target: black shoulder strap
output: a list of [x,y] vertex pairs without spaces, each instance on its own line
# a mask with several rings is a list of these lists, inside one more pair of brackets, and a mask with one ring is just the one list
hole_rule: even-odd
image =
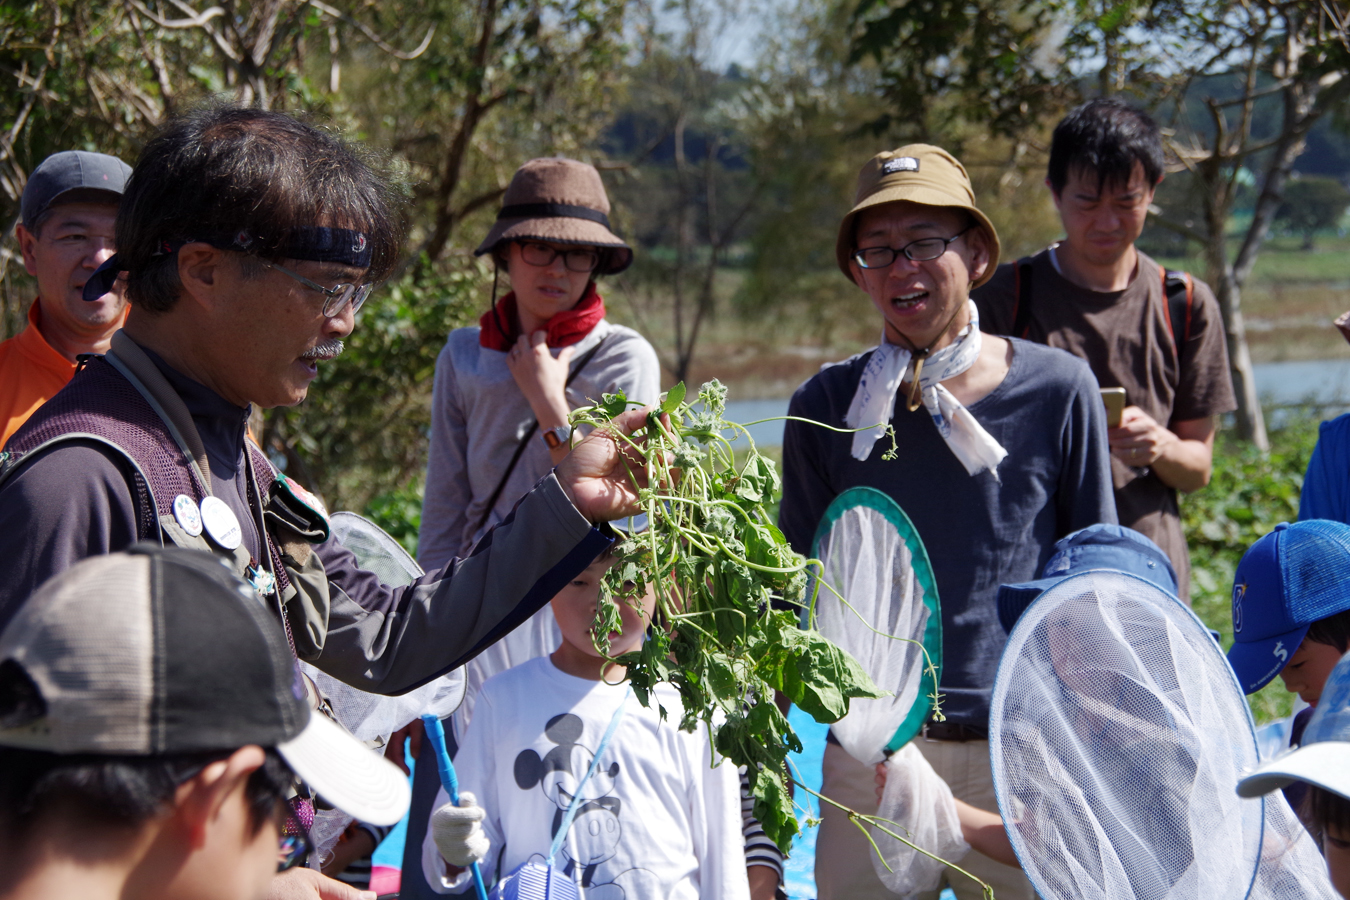
[[[474,533],[478,532],[489,517],[526,447],[537,431],[538,425],[537,420],[532,422],[521,439],[499,481],[492,493],[474,529]],[[608,336],[607,335],[599,340],[589,351],[580,358],[572,368],[565,383],[565,387],[570,385],[601,348]]]
[[1032,283],[1032,265],[1030,257],[1023,257],[1015,263],[1014,290],[1016,294],[1013,323],[1009,334],[1021,338],[1026,338],[1030,327]]
[[1168,309],[1169,323],[1172,332],[1174,347],[1179,361],[1183,350],[1187,345],[1191,335],[1192,312],[1194,293],[1194,281],[1188,272],[1167,269],[1164,274],[1164,291]]

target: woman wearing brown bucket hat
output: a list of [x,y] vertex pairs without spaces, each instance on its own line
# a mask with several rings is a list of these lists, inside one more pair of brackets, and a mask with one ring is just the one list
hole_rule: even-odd
[[[436,362],[430,452],[418,552],[422,566],[440,565],[468,551],[489,528],[503,519],[527,491],[568,453],[567,418],[570,410],[619,389],[634,401],[655,402],[659,393],[660,367],[653,347],[636,331],[609,323],[594,277],[623,271],[632,261],[632,250],[608,225],[609,201],[596,168],[564,157],[526,161],[514,174],[496,220],[475,254],[491,254],[497,268],[509,277],[511,290],[496,300],[476,326],[454,330]],[[470,691],[476,686],[475,667],[493,672],[553,649],[558,639],[548,607],[470,666]],[[521,635],[535,633],[538,652],[517,659]]]
[[[595,276],[620,272],[632,262],[632,250],[608,225],[610,206],[600,175],[593,166],[563,157],[528,160],[514,174],[495,222],[475,253],[492,255],[497,271],[506,273],[512,290],[498,300],[494,273],[493,305],[475,326],[453,330],[436,363],[430,449],[417,557],[424,567],[438,566],[467,553],[485,532],[508,515],[519,500],[568,453],[567,419],[570,410],[608,393],[622,391],[631,399],[650,404],[658,399],[660,370],[654,349],[638,332],[607,321]],[[548,605],[468,664],[466,700],[455,718],[455,730],[462,734],[481,683],[498,672],[556,649],[561,637]]]
[[[514,173],[495,223],[474,253],[492,255],[498,274],[504,270],[510,280],[511,292],[496,301],[475,326],[452,331],[436,365],[430,453],[418,552],[422,566],[439,565],[468,551],[486,530],[510,513],[519,498],[567,454],[569,443],[566,426],[568,411],[604,394],[622,391],[632,400],[654,403],[660,391],[660,366],[652,346],[634,330],[609,323],[594,277],[622,272],[632,263],[633,250],[610,229],[610,205],[598,171],[590,165],[563,157],[527,161]],[[548,655],[562,640],[549,605],[468,664],[466,699],[454,719],[454,733],[461,736],[472,714],[478,689],[487,678],[535,657]],[[747,819],[747,862],[777,878],[782,863],[753,817]],[[425,818],[411,822],[407,847],[420,848],[423,840],[410,832],[427,827]],[[405,882],[421,868],[412,857],[405,857]]]

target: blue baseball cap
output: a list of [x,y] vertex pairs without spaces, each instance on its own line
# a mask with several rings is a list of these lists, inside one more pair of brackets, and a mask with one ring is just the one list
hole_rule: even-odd
[[1314,712],[1304,731],[1299,748],[1281,755],[1257,768],[1239,782],[1237,789],[1239,796],[1255,797],[1286,786],[1294,781],[1305,781],[1350,799],[1350,654],[1345,654],[1330,673]]
[[1249,694],[1261,689],[1279,673],[1302,642],[1311,623],[1350,608],[1350,525],[1328,520],[1309,520],[1292,523],[1281,523],[1251,546],[1237,566],[1232,595],[1232,613],[1235,642],[1226,655],[1245,692]]
[[1174,597],[1177,592],[1177,577],[1171,561],[1158,545],[1141,533],[1123,526],[1108,524],[1095,524],[1067,535],[1056,543],[1054,552],[1043,567],[1041,579],[1024,583],[1002,585],[998,590],[996,603],[1000,622],[1006,632],[1010,633],[1018,618],[1040,594],[1069,576],[1096,569],[1109,569],[1136,575],[1156,585]]

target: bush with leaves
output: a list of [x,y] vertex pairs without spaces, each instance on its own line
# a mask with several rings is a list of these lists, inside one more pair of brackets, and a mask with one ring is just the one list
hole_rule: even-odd
[[[1191,599],[1195,613],[1210,627],[1221,632],[1225,648],[1232,642],[1231,600],[1233,580],[1238,562],[1251,545],[1281,522],[1297,520],[1303,477],[1317,437],[1317,418],[1297,415],[1271,434],[1271,451],[1265,455],[1225,430],[1216,440],[1212,481],[1205,489],[1181,497],[1182,523],[1191,552]],[[1289,715],[1292,698],[1278,679],[1250,698],[1254,715],[1260,722]]]

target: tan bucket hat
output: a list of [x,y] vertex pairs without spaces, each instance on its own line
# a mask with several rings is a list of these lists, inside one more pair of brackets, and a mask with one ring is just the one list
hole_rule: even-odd
[[558,157],[529,160],[516,171],[507,189],[495,223],[474,254],[481,255],[491,252],[503,242],[529,238],[549,242],[595,246],[612,250],[602,261],[596,274],[615,274],[627,268],[632,262],[632,249],[611,231],[608,217],[611,207],[598,171],[590,164]]
[[912,144],[877,154],[859,172],[854,206],[841,222],[837,237],[836,254],[839,267],[851,281],[850,256],[854,249],[854,224],[858,213],[870,207],[897,201],[907,201],[930,206],[959,208],[970,212],[985,232],[990,245],[990,261],[982,277],[973,283],[972,288],[981,285],[992,277],[999,261],[1000,245],[997,233],[989,219],[976,207],[974,193],[966,170],[950,153],[934,145]]

